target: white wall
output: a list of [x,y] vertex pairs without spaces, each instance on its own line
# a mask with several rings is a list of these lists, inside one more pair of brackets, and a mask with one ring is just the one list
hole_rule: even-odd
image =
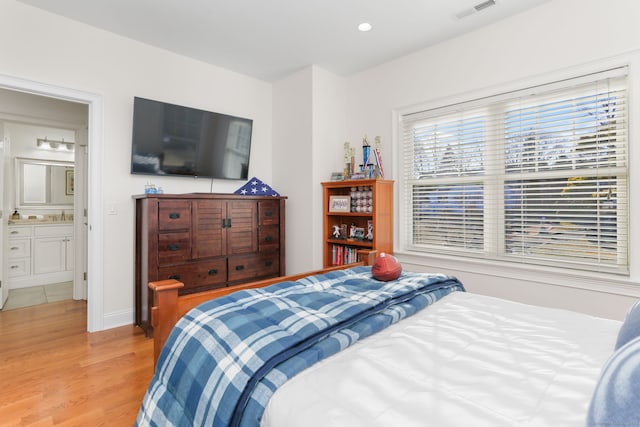
[[[0,74],[96,94],[102,98],[104,156],[102,160],[104,176],[103,205],[104,302],[105,328],[120,323],[130,323],[133,318],[134,214],[132,195],[142,193],[148,177],[131,175],[129,171],[133,96],[139,96],[209,110],[252,118],[254,122],[250,173],[270,183],[272,176],[272,89],[270,84],[145,45],[37,9],[12,0],[0,0]],[[211,181],[185,178],[152,179],[168,193],[206,192],[211,190]],[[238,181],[214,181],[213,192],[231,192],[245,183]],[[116,215],[106,215],[107,211],[113,209]]]
[[[433,106],[443,105],[454,100],[466,100],[495,93],[496,88],[508,86],[514,88],[536,79],[561,76],[573,69],[594,67],[593,63],[621,55],[636,54],[640,51],[640,2],[633,0],[620,0],[605,2],[598,0],[565,0],[549,2],[529,11],[504,20],[490,26],[368,70],[349,78],[349,135],[358,135],[363,132],[382,135],[385,172],[395,170],[395,151],[392,112],[417,104]],[[633,280],[611,277],[574,278],[569,274],[562,277],[524,270],[513,271],[503,266],[478,266],[452,259],[400,254],[400,258],[408,268],[419,270],[445,270],[463,278],[469,290],[539,304],[572,309],[606,317],[621,318],[630,304],[640,295],[640,286],[637,282],[637,264]],[[632,221],[632,258],[640,243],[637,232],[640,224],[637,213]],[[632,113],[632,130],[638,126],[637,114]],[[587,282],[594,290],[579,289]],[[396,236],[400,230],[396,223]]]
[[312,186],[310,190],[313,202],[311,206],[309,231],[313,242],[312,258],[316,267],[321,268],[323,261],[324,236],[323,223],[322,188],[320,183],[330,180],[331,172],[339,172],[343,170],[343,149],[337,150],[333,148],[335,142],[343,143],[347,129],[346,97],[347,91],[346,79],[314,66],[313,93],[313,147],[312,160],[308,163],[312,164]]
[[346,80],[314,65],[274,83],[274,144],[273,178],[277,191],[287,196],[287,273],[292,274],[321,268],[323,227],[322,204],[322,189],[320,182],[329,180],[331,171],[341,171],[342,151],[337,152],[332,148],[333,143],[342,141],[346,132]]
[[309,190],[314,184],[311,178],[312,156],[312,68],[310,67],[293,74],[275,83],[273,89],[273,153],[274,159],[273,186],[279,193],[288,197],[286,204],[286,274],[292,274],[313,269],[311,254],[314,249],[310,231],[311,227],[310,217],[313,204],[312,195]]

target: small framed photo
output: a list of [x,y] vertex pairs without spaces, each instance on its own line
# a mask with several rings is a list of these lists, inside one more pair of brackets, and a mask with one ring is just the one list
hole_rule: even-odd
[[74,195],[74,170],[70,169],[69,169],[64,172],[66,172],[65,177],[65,195]]
[[329,198],[329,212],[350,212],[351,205],[350,196],[348,195],[330,195]]
[[340,181],[344,180],[344,176],[342,172],[333,172],[331,176],[331,181]]

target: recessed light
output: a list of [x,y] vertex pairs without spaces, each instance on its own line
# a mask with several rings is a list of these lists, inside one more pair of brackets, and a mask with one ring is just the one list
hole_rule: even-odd
[[362,32],[367,32],[371,30],[372,29],[372,25],[371,24],[367,22],[364,22],[358,25],[358,30]]

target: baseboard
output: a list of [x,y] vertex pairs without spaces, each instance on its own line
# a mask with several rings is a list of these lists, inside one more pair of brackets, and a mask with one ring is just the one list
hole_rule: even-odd
[[64,272],[60,272],[45,274],[23,276],[16,278],[11,278],[7,280],[8,289],[18,289],[30,287],[73,281],[73,271],[66,271]]
[[123,310],[118,312],[106,313],[103,318],[103,322],[104,330],[122,326],[131,325],[134,323],[134,310]]

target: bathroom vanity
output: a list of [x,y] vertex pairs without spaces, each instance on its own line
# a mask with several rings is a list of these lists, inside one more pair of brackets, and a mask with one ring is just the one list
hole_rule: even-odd
[[46,216],[42,219],[30,219],[10,220],[8,228],[7,267],[9,289],[64,282],[73,280],[74,244],[73,235],[73,223],[71,218],[67,218],[63,221],[57,216]]

